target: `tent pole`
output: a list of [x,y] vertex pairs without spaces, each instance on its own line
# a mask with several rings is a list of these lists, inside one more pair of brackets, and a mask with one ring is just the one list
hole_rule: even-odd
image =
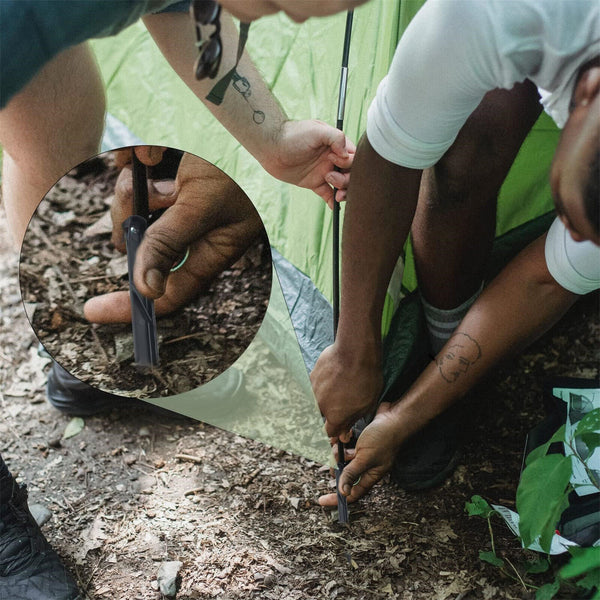
[[[336,336],[339,317],[340,290],[339,285],[340,276],[339,243],[339,235],[340,207],[336,197],[338,189],[334,188],[333,217],[332,225],[333,251],[332,255],[333,259],[333,322],[334,340]],[[343,131],[343,123],[345,107],[348,71],[348,62],[353,16],[353,11],[348,11],[346,21],[338,101],[337,121],[336,125],[338,130]],[[340,476],[345,464],[345,452],[344,443],[338,439],[337,445],[338,455],[336,474],[336,484],[338,507],[338,518],[340,523],[349,523],[349,517],[346,497],[341,494],[338,485]],[[340,169],[335,167],[336,172]]]

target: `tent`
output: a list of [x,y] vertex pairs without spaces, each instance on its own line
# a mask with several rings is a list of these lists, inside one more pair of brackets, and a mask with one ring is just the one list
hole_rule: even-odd
[[[315,194],[278,181],[266,173],[173,73],[141,23],[136,23],[115,37],[96,40],[92,43],[106,84],[108,114],[104,148],[114,147],[138,141],[176,147],[208,159],[231,176],[246,192],[261,214],[272,246],[276,271],[271,304],[259,333],[303,389],[307,403],[314,405],[307,374],[319,353],[331,340],[331,212]],[[340,63],[346,15],[342,14],[296,24],[280,13],[251,23],[247,49],[290,119],[316,118],[335,124]],[[400,35],[421,4],[421,0],[372,0],[355,11],[350,60],[344,132],[356,143],[366,126],[366,114],[378,84],[387,71]],[[497,223],[499,246],[509,250],[502,253],[501,263],[515,248],[513,232],[529,239],[540,224],[539,218],[553,209],[547,175],[559,131],[544,113],[525,143],[501,192]],[[389,288],[383,327],[386,337],[386,375],[389,385],[419,343],[420,320],[418,304],[410,293],[417,287],[410,249],[407,245],[405,258],[399,266]],[[234,425],[195,408],[193,392],[169,403],[171,408],[247,435],[249,427]],[[328,448],[323,432],[314,449],[283,446],[321,461]],[[314,422],[318,428],[319,416],[313,405]],[[256,435],[261,440],[272,443],[268,435]],[[204,388],[219,384],[219,378]],[[406,306],[397,311],[401,300]]]

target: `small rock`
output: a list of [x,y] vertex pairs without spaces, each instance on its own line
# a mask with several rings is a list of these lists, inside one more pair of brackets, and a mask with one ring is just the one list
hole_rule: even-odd
[[158,571],[157,579],[160,591],[164,596],[172,598],[175,597],[179,586],[180,577],[179,572],[183,565],[182,561],[166,561],[161,564]]
[[253,574],[254,581],[261,582],[265,580],[265,575],[261,573],[257,572]]
[[60,448],[61,446],[61,437],[57,437],[50,439],[47,443],[48,447],[53,448]]
[[152,490],[156,483],[155,477],[148,475],[143,475],[138,478],[134,487],[134,488],[137,493],[147,494],[151,494]]
[[263,582],[265,586],[271,587],[272,586],[276,583],[277,579],[275,575],[271,573],[270,573],[265,576],[265,577]]
[[149,428],[145,426],[144,426],[139,429],[138,434],[141,437],[150,437],[151,434]]
[[41,504],[33,504],[29,506],[29,509],[36,522],[40,527],[50,520],[52,513],[45,505]]

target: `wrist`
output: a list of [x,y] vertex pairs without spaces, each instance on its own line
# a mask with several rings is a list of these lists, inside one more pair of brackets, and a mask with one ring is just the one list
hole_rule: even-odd
[[370,335],[360,335],[355,332],[348,335],[342,329],[338,329],[335,344],[337,354],[346,367],[350,369],[374,369],[381,370],[382,366],[382,348],[381,337]]
[[353,318],[349,320],[344,318],[344,310],[342,309],[336,337],[336,344],[345,355],[354,360],[364,362],[374,361],[381,365],[382,355],[382,342],[380,325],[377,320]]
[[426,413],[418,408],[420,407],[403,400],[399,400],[391,405],[388,414],[390,420],[399,440],[401,440],[400,445],[409,438],[418,432],[426,426],[430,420]]
[[282,143],[285,133],[286,124],[289,122],[282,113],[268,123],[268,128],[263,133],[263,142],[257,146],[256,151],[252,153],[263,169],[273,176],[277,177],[278,167],[282,161]]

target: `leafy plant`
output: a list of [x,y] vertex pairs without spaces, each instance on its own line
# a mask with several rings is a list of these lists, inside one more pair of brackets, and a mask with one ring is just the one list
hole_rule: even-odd
[[[528,456],[517,491],[516,504],[520,518],[519,527],[521,542],[525,548],[537,542],[545,552],[549,552],[552,540],[561,515],[569,504],[568,496],[576,487],[570,482],[574,466],[578,463],[585,471],[591,484],[600,491],[600,484],[596,472],[592,471],[588,463],[595,449],[600,446],[600,408],[591,411],[578,422],[576,427],[569,435],[564,425],[544,444],[533,450]],[[478,516],[487,519],[491,542],[491,551],[480,551],[479,558],[497,567],[508,576],[521,582],[525,588],[536,589],[536,600],[550,600],[555,597],[564,582],[573,582],[579,587],[590,591],[595,590],[592,600],[600,600],[600,547],[586,548],[573,547],[569,549],[571,559],[558,573],[553,581],[538,588],[524,580],[524,575],[546,571],[551,563],[544,557],[520,571],[509,561],[497,556],[495,548],[491,520],[496,511],[480,496],[473,496],[464,508],[470,516]],[[548,452],[554,442],[561,442],[572,452],[568,455]],[[511,573],[506,568],[505,561],[510,565]]]
[[471,501],[466,503],[465,510],[469,516],[479,516],[487,520],[490,537],[491,547],[491,551],[484,551],[480,550],[479,555],[480,559],[499,568],[504,575],[520,583],[526,589],[537,589],[537,586],[527,582],[524,578],[527,574],[540,573],[546,571],[549,567],[549,562],[546,557],[542,557],[532,562],[526,562],[522,565],[515,565],[509,560],[500,558],[496,552],[494,537],[491,520],[494,515],[500,515],[497,511],[489,505],[487,501],[480,496],[476,495],[471,498]]

